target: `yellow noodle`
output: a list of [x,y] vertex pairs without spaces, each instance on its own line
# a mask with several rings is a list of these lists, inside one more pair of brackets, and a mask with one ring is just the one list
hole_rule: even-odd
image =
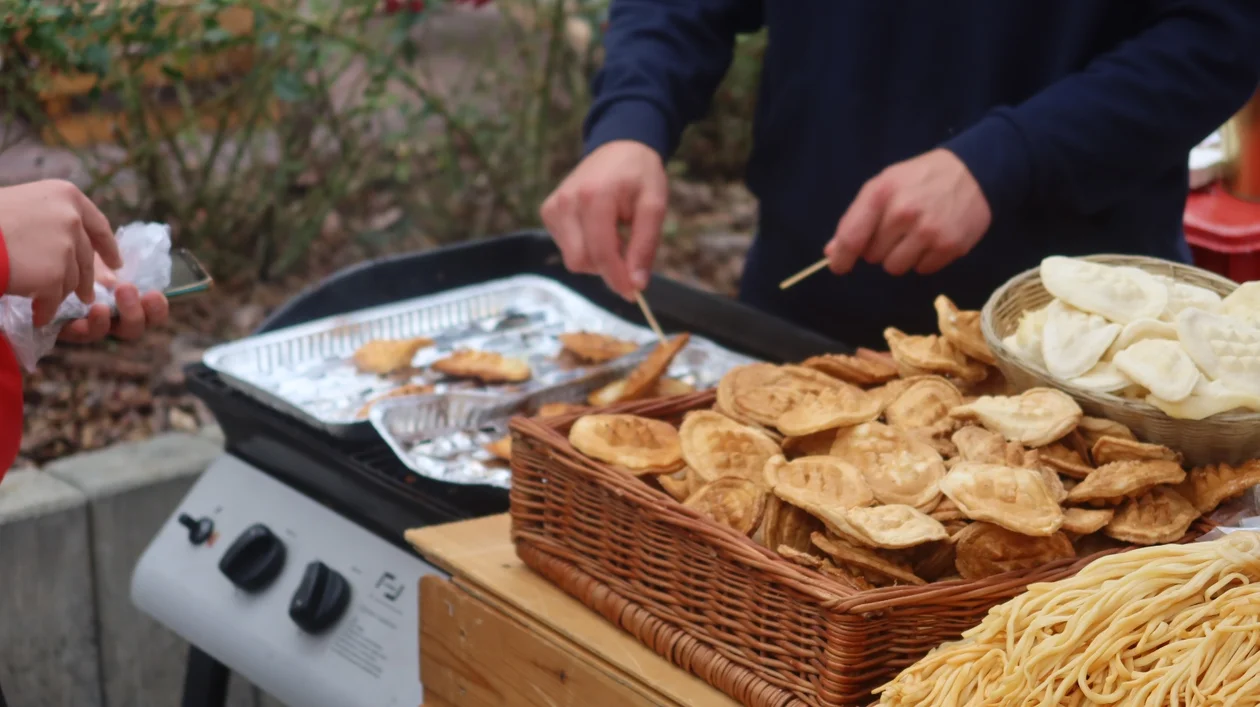
[[1217,707],[1260,707],[1260,534],[1246,532],[1209,543],[1145,548],[1098,560],[1070,579],[1030,585],[1025,593],[991,610],[980,624],[964,633],[961,640],[939,647],[878,691],[882,704],[963,707],[1108,704],[1123,707]]

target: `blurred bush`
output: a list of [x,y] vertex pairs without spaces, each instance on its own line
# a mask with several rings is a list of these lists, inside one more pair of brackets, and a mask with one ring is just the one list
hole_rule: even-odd
[[[52,143],[73,151],[84,164],[87,191],[116,223],[137,218],[169,221],[182,245],[201,252],[221,279],[273,279],[334,251],[370,255],[385,249],[433,245],[537,224],[537,205],[580,156],[579,130],[600,56],[600,34],[608,0],[497,0],[492,4],[503,21],[484,23],[470,37],[445,37],[434,21],[449,2],[393,3],[389,14],[380,0],[118,0],[53,4],[42,0],[6,0],[0,35],[0,99],[6,120],[24,119]],[[721,180],[741,175],[750,140],[749,129],[764,38],[741,39],[739,54],[707,120],[690,130],[679,154],[688,175]],[[109,147],[80,146],[63,128],[65,111],[115,115]],[[92,89],[74,100],[49,98],[68,77],[88,77]],[[252,63],[243,74],[214,76],[209,68],[238,62],[243,55]],[[225,25],[228,11],[251,13],[247,31]],[[462,68],[452,75],[448,64],[454,55]]]

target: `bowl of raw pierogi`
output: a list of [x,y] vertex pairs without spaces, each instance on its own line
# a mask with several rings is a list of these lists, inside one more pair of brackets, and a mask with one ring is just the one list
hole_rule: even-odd
[[1054,256],[1046,258],[1039,267],[1017,275],[992,294],[982,311],[981,328],[1002,372],[1015,390],[1052,386],[1074,397],[1087,414],[1112,419],[1129,426],[1141,439],[1179,449],[1191,464],[1231,462],[1260,457],[1260,282],[1238,284],[1216,274],[1187,265],[1141,256],[1096,255],[1076,258]]

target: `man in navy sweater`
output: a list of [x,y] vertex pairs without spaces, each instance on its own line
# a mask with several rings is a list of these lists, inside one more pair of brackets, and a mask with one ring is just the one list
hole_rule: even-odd
[[[628,297],[644,286],[656,250],[667,198],[665,163],[686,125],[702,116],[730,61],[736,35],[766,26],[769,34],[747,183],[760,201],[759,234],[746,262],[740,299],[851,344],[880,343],[885,325],[923,334],[934,329],[933,296],[945,292],[966,308],[978,308],[997,285],[1050,254],[1133,253],[1185,261],[1190,256],[1180,227],[1187,187],[1187,151],[1240,108],[1260,83],[1260,0],[613,0],[605,58],[585,128],[586,158],[543,204],[542,215],[571,270],[601,275],[612,289]],[[826,254],[837,277],[817,275],[784,292],[776,283]],[[630,238],[623,248],[616,228],[628,223]]]

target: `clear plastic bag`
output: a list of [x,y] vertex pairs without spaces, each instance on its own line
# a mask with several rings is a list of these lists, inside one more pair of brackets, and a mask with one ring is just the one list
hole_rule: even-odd
[[1260,530],[1260,485],[1249,489],[1239,497],[1223,504],[1207,518],[1218,526],[1196,540],[1198,542],[1205,542],[1217,539],[1234,532]]
[[[39,360],[52,349],[63,326],[70,321],[86,316],[90,308],[72,293],[60,306],[50,323],[38,328],[33,325],[32,299],[8,294],[0,298],[0,327],[18,360],[26,371],[33,372]],[[123,265],[116,273],[119,282],[133,284],[142,292],[166,290],[171,279],[170,228],[164,224],[137,222],[120,228],[116,235]],[[95,287],[96,301],[114,307],[114,292],[97,283]]]

